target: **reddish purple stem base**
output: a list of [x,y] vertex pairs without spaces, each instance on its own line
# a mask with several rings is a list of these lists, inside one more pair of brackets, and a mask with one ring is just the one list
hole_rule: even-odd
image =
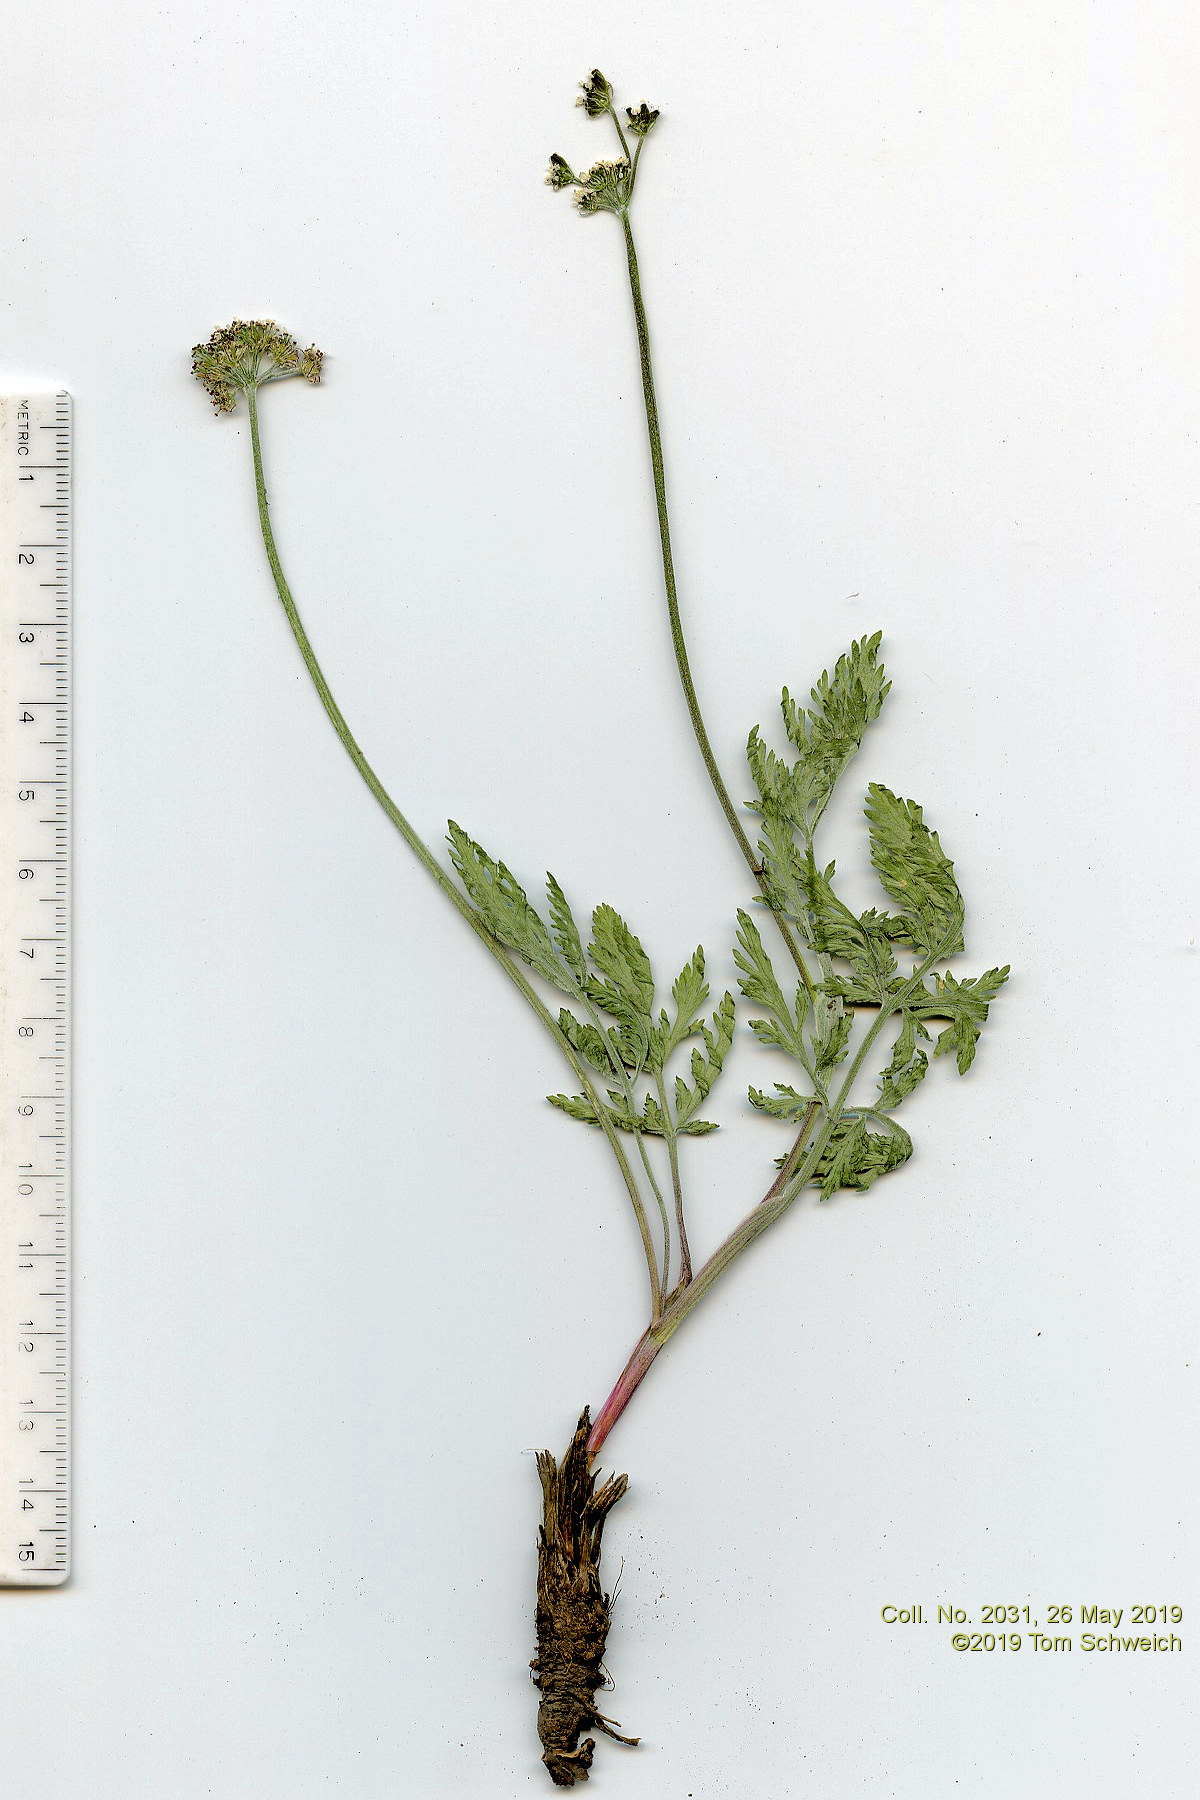
[[662,1346],[654,1341],[648,1329],[639,1340],[617,1382],[597,1415],[590,1434],[587,1445],[589,1458],[598,1453],[606,1438],[646,1374]]
[[587,1444],[589,1458],[595,1457],[667,1340],[731,1262],[775,1221],[791,1202],[787,1189],[800,1165],[809,1134],[819,1108],[815,1099],[808,1107],[792,1149],[764,1197],[718,1247],[694,1276],[683,1281],[667,1299],[665,1309],[641,1336],[617,1382],[595,1419]]

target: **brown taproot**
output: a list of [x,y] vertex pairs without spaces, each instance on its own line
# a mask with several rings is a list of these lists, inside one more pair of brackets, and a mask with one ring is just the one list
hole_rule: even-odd
[[624,1736],[596,1708],[593,1695],[607,1681],[602,1665],[611,1612],[611,1599],[600,1583],[601,1538],[607,1515],[627,1490],[626,1475],[611,1476],[600,1487],[588,1464],[589,1410],[585,1407],[568,1450],[560,1463],[550,1451],[541,1451],[536,1459],[545,1502],[539,1540],[536,1623],[537,1653],[530,1666],[541,1695],[537,1718],[544,1762],[556,1786],[587,1780],[596,1744],[592,1736],[579,1743],[580,1734],[594,1727],[620,1742],[635,1745],[639,1739]]

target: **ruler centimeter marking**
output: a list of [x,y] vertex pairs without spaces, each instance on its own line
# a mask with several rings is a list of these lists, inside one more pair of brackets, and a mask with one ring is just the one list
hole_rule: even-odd
[[66,1580],[70,1563],[70,910],[71,402],[65,391],[0,395],[0,1586],[52,1586]]

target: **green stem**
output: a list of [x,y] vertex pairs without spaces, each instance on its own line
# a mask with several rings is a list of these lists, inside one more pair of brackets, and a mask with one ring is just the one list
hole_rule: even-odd
[[[696,693],[681,618],[673,562],[661,438],[647,320],[642,295],[636,250],[628,212],[621,213],[637,336],[670,630],[678,673],[693,731],[712,785],[735,840],[765,898],[771,903],[761,861],[742,826],[741,820],[716,761]],[[815,1001],[815,990],[803,953],[786,921],[773,912],[777,926],[811,999]]]
[[692,1265],[684,1217],[682,1186],[678,1150],[678,1133],[674,1127],[673,1116],[669,1108],[664,1077],[660,1069],[655,1076],[660,1109],[663,1117],[675,1204],[675,1210],[680,1249],[680,1286],[686,1286],[692,1279]]
[[[608,1052],[611,1069],[619,1087],[631,1118],[636,1116],[639,1110],[636,1095],[620,1053],[612,1048],[610,1039],[595,1005],[584,988],[580,985],[576,991],[577,1002],[584,1008],[595,1031]],[[663,1236],[663,1256],[660,1280],[661,1292],[665,1293],[669,1279],[670,1257],[670,1225],[665,1200],[650,1158],[643,1133],[637,1132],[636,1137],[641,1161],[659,1210]]]
[[246,389],[249,417],[258,513],[262,537],[276,590],[302,657],[331,724],[365,784],[404,841],[538,1017],[567,1060],[596,1113],[622,1175],[637,1221],[649,1273],[652,1318],[658,1320],[662,1311],[662,1289],[648,1217],[634,1176],[616,1131],[588,1073],[537,992],[500,943],[491,935],[479,914],[459,891],[383,786],[354,737],[326,681],[301,620],[282,567],[270,521],[262,454],[257,398],[254,388]]
[[881,1031],[943,953],[959,927],[955,926],[938,947],[921,961],[904,984],[880,1009],[865,1034],[817,1137],[801,1158],[806,1137],[820,1109],[818,1102],[810,1104],[790,1156],[766,1196],[729,1235],[697,1273],[692,1284],[669,1305],[652,1332],[657,1341],[663,1344],[728,1266],[789,1207],[808,1182],[839,1123],[867,1055]]
[[707,1261],[689,1284],[676,1290],[659,1321],[652,1321],[634,1348],[610,1395],[597,1413],[588,1442],[589,1457],[596,1454],[628,1404],[662,1347],[731,1261],[777,1218],[788,1202],[780,1200],[803,1153],[804,1142],[821,1107],[814,1101],[808,1110],[790,1154],[763,1200]]
[[598,1413],[589,1442],[589,1454],[595,1454],[643,1378],[655,1356],[733,1261],[787,1210],[811,1178],[846,1107],[865,1058],[887,1021],[900,1009],[961,931],[961,918],[955,921],[937,946],[913,970],[903,985],[883,1004],[867,1030],[817,1137],[805,1148],[808,1136],[822,1108],[816,1099],[807,1108],[791,1152],[765,1196],[714,1251],[687,1286],[676,1290],[656,1323],[653,1319],[635,1349],[614,1389]]

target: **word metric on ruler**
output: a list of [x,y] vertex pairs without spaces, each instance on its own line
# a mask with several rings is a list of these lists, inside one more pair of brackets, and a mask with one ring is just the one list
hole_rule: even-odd
[[70,737],[72,413],[66,393],[0,394],[0,1586],[54,1586],[67,1578],[70,1558],[69,1184],[70,1180]]

